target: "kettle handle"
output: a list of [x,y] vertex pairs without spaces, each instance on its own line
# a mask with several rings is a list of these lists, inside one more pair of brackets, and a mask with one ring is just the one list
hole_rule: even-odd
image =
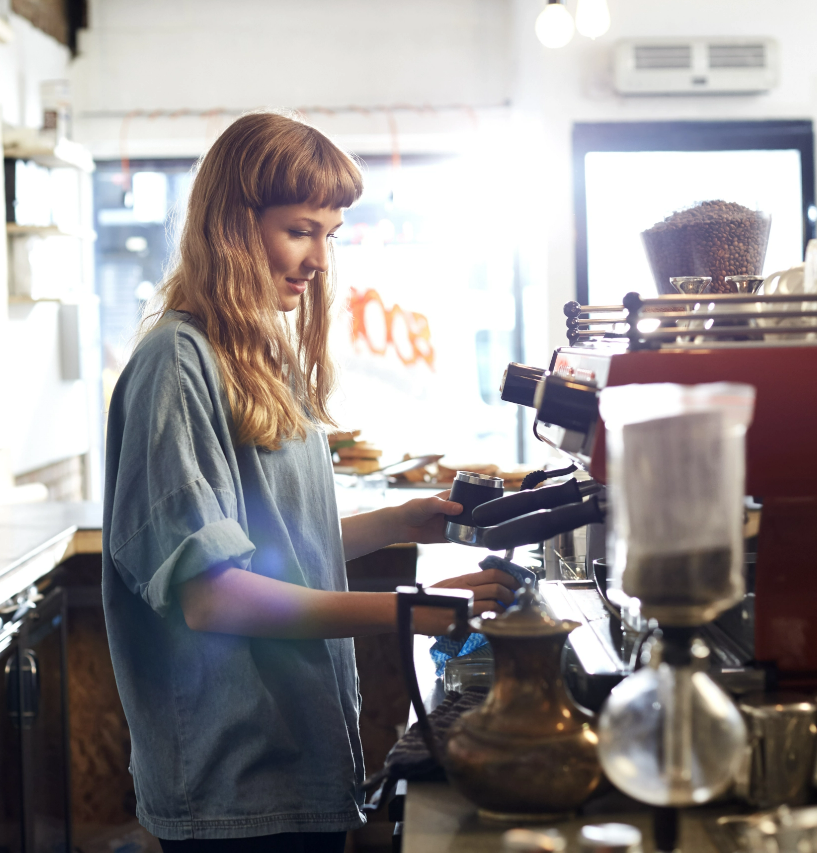
[[458,589],[439,589],[431,594],[427,593],[421,584],[417,583],[416,587],[397,586],[397,623],[400,654],[404,677],[415,712],[423,739],[433,759],[441,764],[441,758],[425,708],[417,679],[414,663],[413,626],[412,612],[414,606],[421,606],[437,607],[454,610],[455,620],[449,629],[448,634],[452,639],[463,639],[469,632],[467,622],[473,598],[473,591]]

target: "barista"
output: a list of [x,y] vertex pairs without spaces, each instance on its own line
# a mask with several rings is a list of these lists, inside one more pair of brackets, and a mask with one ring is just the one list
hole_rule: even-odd
[[[312,127],[274,113],[256,113],[241,117],[222,134],[201,162],[193,185],[177,264],[160,289],[156,309],[114,392],[109,415],[104,520],[103,593],[112,660],[132,739],[132,766],[140,822],[160,839],[164,851],[342,851],[346,832],[364,823],[358,786],[364,774],[357,723],[359,702],[352,636],[395,631],[396,595],[347,592],[344,561],[395,542],[443,542],[443,515],[462,511],[446,494],[338,521],[330,454],[322,425],[333,423],[326,407],[335,380],[327,344],[331,300],[331,242],[342,222],[342,211],[360,197],[363,183],[355,162]],[[492,569],[443,582],[438,586],[470,588],[479,612],[512,602],[515,580]],[[446,628],[448,613],[417,612],[418,631],[438,634]]]

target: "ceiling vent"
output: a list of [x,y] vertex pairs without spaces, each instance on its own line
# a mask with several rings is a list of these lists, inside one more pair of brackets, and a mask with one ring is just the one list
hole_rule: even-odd
[[778,75],[778,45],[772,38],[712,38],[642,39],[628,39],[619,41],[615,48],[615,86],[618,92],[625,95],[692,94],[750,94],[768,91],[776,86]]

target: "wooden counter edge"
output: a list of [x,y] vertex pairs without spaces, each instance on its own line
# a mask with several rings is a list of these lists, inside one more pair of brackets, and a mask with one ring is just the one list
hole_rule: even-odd
[[59,562],[61,562],[77,554],[102,554],[102,529],[77,529],[67,547],[63,556]]

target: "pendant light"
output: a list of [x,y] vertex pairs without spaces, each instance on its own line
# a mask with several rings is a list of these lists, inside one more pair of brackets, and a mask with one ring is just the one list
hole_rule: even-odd
[[611,21],[607,0],[578,0],[575,26],[581,35],[594,39],[606,33],[610,26]]
[[547,4],[536,20],[535,28],[536,34],[541,43],[546,47],[554,49],[562,47],[568,44],[573,36],[575,28],[573,18],[565,7],[564,0],[548,0]]

